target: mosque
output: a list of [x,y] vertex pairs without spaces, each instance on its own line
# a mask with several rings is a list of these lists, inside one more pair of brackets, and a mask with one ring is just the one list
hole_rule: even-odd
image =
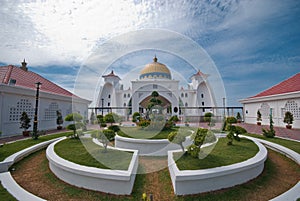
[[[96,103],[96,107],[111,108],[113,112],[123,116],[127,116],[136,112],[145,113],[145,112],[153,91],[157,91],[162,104],[163,112],[166,116],[183,115],[193,117],[198,117],[203,115],[207,112],[211,112],[211,110],[203,107],[215,107],[215,100],[207,79],[208,75],[200,71],[196,72],[190,78],[191,82],[187,84],[186,88],[179,86],[179,80],[172,79],[172,74],[170,70],[166,65],[159,62],[157,57],[155,56],[152,62],[146,65],[140,72],[139,78],[135,80],[132,80],[128,89],[124,89],[121,78],[112,71],[108,74],[102,76],[104,83],[101,87],[99,95]],[[192,107],[200,107],[203,108],[199,110],[192,109]],[[131,111],[127,110],[124,108],[131,108]],[[105,113],[110,112],[107,109]]]

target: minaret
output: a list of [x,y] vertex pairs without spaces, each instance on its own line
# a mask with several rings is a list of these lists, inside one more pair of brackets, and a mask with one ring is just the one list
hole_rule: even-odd
[[25,57],[22,63],[21,62],[22,66],[20,68],[25,71],[29,71],[28,70],[27,66],[26,68],[27,64],[25,61]]

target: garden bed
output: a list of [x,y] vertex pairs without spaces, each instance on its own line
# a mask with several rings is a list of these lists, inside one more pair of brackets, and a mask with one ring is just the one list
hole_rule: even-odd
[[[248,146],[241,146],[235,141],[233,146],[229,146],[226,144],[226,140],[219,139],[219,143],[208,157],[211,155],[215,156],[208,161],[196,159],[193,162],[185,160],[178,162],[183,170],[179,170],[174,160],[174,153],[179,151],[168,151],[168,165],[170,173],[175,194],[177,195],[196,194],[230,187],[244,183],[260,175],[264,167],[264,162],[267,157],[267,149],[256,140],[252,151],[251,150],[252,145]],[[213,151],[220,149],[221,154],[226,153],[225,155],[226,161],[222,156],[214,155]],[[242,152],[252,152],[249,156],[243,157],[238,156],[243,155]],[[244,139],[239,143],[244,143],[248,144],[249,140]],[[254,155],[254,157],[250,157],[253,153]],[[244,161],[238,163],[235,161]],[[226,150],[227,148],[233,151]],[[212,164],[207,165],[208,162]],[[203,169],[205,165],[206,169]],[[230,165],[225,165],[229,163]]]

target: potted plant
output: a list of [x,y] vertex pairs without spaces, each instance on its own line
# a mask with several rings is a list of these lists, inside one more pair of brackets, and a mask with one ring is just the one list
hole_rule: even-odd
[[24,129],[23,134],[23,136],[29,136],[30,133],[31,132],[26,130],[31,127],[30,123],[31,119],[30,119],[25,111],[24,111],[21,116],[20,120],[20,124],[21,124],[20,128]]
[[236,119],[237,119],[237,123],[241,123],[241,119],[242,120],[240,112],[237,112]]
[[293,114],[291,112],[287,111],[285,114],[283,122],[288,124],[286,126],[287,129],[291,129],[292,127],[291,123],[292,125],[293,123],[294,118],[293,120]]
[[61,124],[63,124],[63,118],[61,112],[57,110],[56,112],[57,116],[56,122],[58,126],[57,125],[57,130],[61,130],[62,128]]
[[259,110],[257,112],[257,125],[261,125],[262,117],[262,116]]

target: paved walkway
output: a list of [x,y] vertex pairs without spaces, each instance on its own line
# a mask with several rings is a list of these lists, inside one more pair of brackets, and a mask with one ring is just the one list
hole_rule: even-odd
[[[283,127],[274,127],[274,128],[276,132],[275,136],[280,137],[292,139],[300,141],[300,129],[294,129],[296,128],[288,129],[287,129]],[[240,123],[236,124],[244,128],[250,133],[258,134],[262,134],[262,128],[269,129],[269,125],[263,125],[259,126],[255,124]],[[21,135],[17,136],[7,137],[0,138],[0,144],[12,141],[24,139],[28,138],[32,138],[30,137],[24,137]],[[190,127],[195,127],[199,126],[200,127],[208,128],[207,123],[203,122],[204,123],[190,123]],[[46,135],[60,132],[67,131],[68,130],[55,130],[57,129],[53,130],[46,131]],[[88,125],[88,128],[99,129],[99,125]],[[216,125],[215,127],[221,128],[221,123],[220,125]],[[125,122],[129,125],[133,123],[131,122]]]

